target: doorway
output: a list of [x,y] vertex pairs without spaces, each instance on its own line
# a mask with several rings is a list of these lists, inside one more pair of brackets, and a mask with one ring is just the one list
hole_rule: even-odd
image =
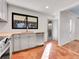
[[48,20],[48,41],[53,39],[52,30],[53,32],[52,27],[53,29],[53,24],[52,20]]

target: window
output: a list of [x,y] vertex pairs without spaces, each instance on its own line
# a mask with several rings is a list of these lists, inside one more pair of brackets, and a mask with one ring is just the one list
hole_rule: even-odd
[[38,29],[38,17],[29,15],[20,14],[16,13],[12,13],[12,29],[28,29],[26,28],[31,29]]

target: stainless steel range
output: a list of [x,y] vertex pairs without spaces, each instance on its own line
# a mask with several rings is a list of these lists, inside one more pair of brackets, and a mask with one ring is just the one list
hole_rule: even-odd
[[0,59],[10,59],[10,38],[6,37],[0,37]]

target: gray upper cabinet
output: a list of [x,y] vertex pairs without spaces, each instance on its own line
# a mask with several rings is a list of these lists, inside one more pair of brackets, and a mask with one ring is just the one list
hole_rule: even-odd
[[7,21],[7,1],[5,0],[3,0],[3,20]]
[[2,1],[4,0],[0,0],[0,21],[2,17]]
[[7,4],[6,0],[0,0],[0,21],[7,21]]

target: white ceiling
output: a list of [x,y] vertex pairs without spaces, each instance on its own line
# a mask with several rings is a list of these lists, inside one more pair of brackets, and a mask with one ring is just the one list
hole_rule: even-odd
[[[53,15],[53,13],[54,13],[64,8],[74,4],[78,2],[79,2],[79,0],[7,0],[8,3],[11,4],[19,6],[26,8],[27,8],[41,12],[47,13]],[[47,9],[44,7],[49,6],[49,8]]]

